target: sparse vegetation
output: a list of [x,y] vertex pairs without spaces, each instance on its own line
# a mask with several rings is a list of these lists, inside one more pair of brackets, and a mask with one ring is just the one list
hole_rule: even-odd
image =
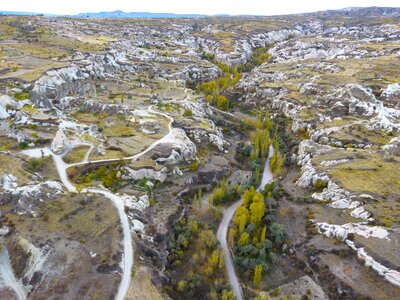
[[31,159],[28,163],[28,170],[32,172],[37,172],[42,170],[44,166],[45,162],[43,159]]
[[102,166],[95,170],[88,172],[85,176],[81,176],[77,181],[78,184],[82,184],[88,187],[93,181],[97,181],[101,183],[104,187],[112,189],[113,191],[117,191],[121,186],[122,180],[119,174],[121,168],[121,164],[114,163],[107,166]]

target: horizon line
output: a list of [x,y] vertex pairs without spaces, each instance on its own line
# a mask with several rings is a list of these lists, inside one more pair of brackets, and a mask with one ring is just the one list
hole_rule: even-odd
[[313,13],[331,11],[343,11],[347,9],[352,9],[375,8],[400,8],[400,7],[386,6],[356,6],[352,7],[346,7],[338,9],[334,9],[320,10],[301,12],[297,13],[275,14],[270,15],[262,14],[234,14],[222,13],[212,14],[190,13],[159,12],[143,11],[133,11],[127,12],[119,9],[110,11],[86,12],[81,12],[74,14],[52,13],[40,12],[18,11],[6,11],[0,10],[0,15],[15,15],[36,16],[43,15],[41,16],[66,17],[76,17],[80,15],[91,14],[113,13],[118,12],[126,14],[141,14],[166,15],[204,17],[216,17],[220,16],[237,17],[243,16],[266,17],[273,16],[296,15],[309,14]]

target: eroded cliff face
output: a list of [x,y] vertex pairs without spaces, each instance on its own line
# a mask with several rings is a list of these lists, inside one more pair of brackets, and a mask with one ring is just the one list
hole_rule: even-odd
[[75,66],[47,71],[46,74],[34,83],[30,96],[36,107],[45,108],[51,108],[53,105],[52,100],[60,100],[67,96],[74,95],[81,97],[96,97],[96,88],[92,79],[103,79],[116,76],[121,72],[127,72],[134,75],[135,69],[132,65],[125,65],[126,59],[123,53],[119,53],[114,50],[105,55],[100,55],[86,54],[86,56],[81,53],[75,53],[76,62]]

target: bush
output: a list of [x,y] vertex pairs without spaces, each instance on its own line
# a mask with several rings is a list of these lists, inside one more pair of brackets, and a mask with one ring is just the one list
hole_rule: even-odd
[[43,169],[44,165],[44,160],[42,159],[33,159],[28,162],[28,170],[32,172],[37,172]]
[[240,194],[240,190],[241,188],[239,184],[238,183],[235,187],[231,187],[228,182],[224,179],[222,179],[220,183],[214,188],[213,193],[210,197],[209,203],[215,206],[235,200],[239,198]]
[[197,160],[195,161],[189,166],[189,170],[194,171],[196,171],[199,167],[199,163]]
[[321,179],[317,179],[314,184],[314,186],[317,191],[322,191],[325,187],[326,189],[327,185],[325,181]]
[[21,149],[26,149],[30,146],[29,145],[28,143],[24,141],[25,142],[20,142],[18,143],[18,147]]
[[185,109],[183,115],[185,117],[192,117],[193,115],[193,113],[191,109]]
[[14,93],[13,97],[17,100],[24,100],[29,99],[29,93],[25,92],[18,92]]

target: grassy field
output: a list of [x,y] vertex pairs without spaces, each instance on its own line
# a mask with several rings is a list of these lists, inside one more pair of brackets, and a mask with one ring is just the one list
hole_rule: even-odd
[[364,192],[376,194],[384,196],[391,194],[400,194],[400,180],[398,171],[400,166],[399,158],[393,157],[384,160],[377,154],[368,154],[363,158],[356,158],[352,161],[341,165],[340,166],[329,171],[333,178],[339,181],[343,187],[355,192]]
[[80,146],[75,148],[74,148],[67,153],[63,158],[64,162],[68,163],[69,164],[81,162],[84,158],[89,148],[88,146]]
[[[35,218],[27,218],[23,216],[11,215],[8,216],[16,226],[17,230],[22,233],[30,233],[36,235],[40,235],[45,233],[49,236],[55,236],[62,232],[64,232],[70,236],[91,248],[94,248],[101,252],[111,251],[115,252],[119,247],[120,234],[116,225],[119,224],[118,214],[112,204],[108,199],[98,196],[89,197],[85,195],[71,194],[50,203],[45,203],[39,208],[38,213],[42,219],[39,223]],[[105,240],[106,236],[111,235],[112,241]]]

